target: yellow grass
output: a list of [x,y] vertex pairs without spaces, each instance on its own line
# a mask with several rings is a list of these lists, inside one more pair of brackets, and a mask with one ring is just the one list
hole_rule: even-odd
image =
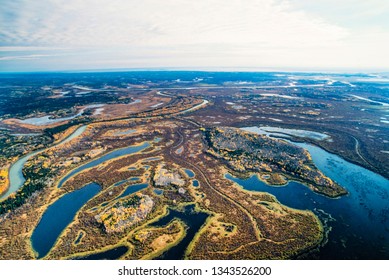
[[8,168],[6,167],[2,169],[0,169],[0,194],[4,193],[8,188],[9,182],[8,172]]

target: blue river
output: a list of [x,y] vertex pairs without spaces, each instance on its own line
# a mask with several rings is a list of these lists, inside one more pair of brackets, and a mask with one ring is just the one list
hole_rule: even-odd
[[271,193],[283,204],[293,208],[311,210],[319,216],[328,231],[328,237],[319,250],[308,255],[307,258],[331,259],[389,259],[389,180],[375,173],[357,165],[351,163],[339,157],[313,145],[302,143],[293,143],[309,151],[315,164],[322,172],[345,188],[350,193],[335,200],[313,192],[308,187],[296,182],[290,182],[286,187],[275,187],[267,185],[254,175],[247,179],[238,179],[226,173],[226,178],[232,180],[248,190],[266,192]]

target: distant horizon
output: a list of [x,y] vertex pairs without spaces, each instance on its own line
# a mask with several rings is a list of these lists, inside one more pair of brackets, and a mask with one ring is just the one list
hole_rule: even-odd
[[351,74],[355,75],[360,74],[389,74],[389,69],[360,69],[338,68],[334,69],[320,68],[311,68],[307,69],[299,68],[289,68],[285,67],[281,68],[241,67],[213,67],[193,68],[181,67],[183,68],[173,67],[151,67],[147,68],[111,68],[93,69],[89,68],[81,69],[69,69],[47,70],[35,70],[25,71],[21,70],[17,71],[2,71],[0,68],[0,74],[12,74],[57,73],[75,73],[100,73],[143,72],[216,72],[237,73],[241,72],[254,73],[312,73],[335,74]]

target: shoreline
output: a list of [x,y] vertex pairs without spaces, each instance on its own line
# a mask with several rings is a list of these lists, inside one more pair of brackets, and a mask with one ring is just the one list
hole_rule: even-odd
[[[87,125],[76,125],[76,126],[72,132],[68,135],[66,135],[63,139],[52,142],[52,145],[51,145],[47,147],[35,150],[30,151],[27,153],[17,158],[13,163],[9,165],[8,170],[8,186],[6,190],[2,193],[0,193],[0,203],[6,200],[8,197],[22,189],[24,185],[26,179],[24,177],[23,170],[25,163],[32,157],[51,148],[54,148],[69,141],[70,141],[84,133],[87,127]],[[27,158],[26,162],[24,163],[22,167],[22,175],[24,179],[24,181],[21,186],[20,186],[6,197],[4,197],[7,193],[11,187],[11,170],[16,163],[26,158]],[[79,133],[77,132],[82,131]],[[72,127],[69,128],[72,129]]]
[[[91,159],[81,164],[76,166],[63,175],[58,179],[57,179],[55,184],[56,188],[60,189],[68,180],[77,175],[89,169],[94,168],[97,166],[93,166],[79,171],[74,174],[62,183],[61,184],[61,180],[67,176],[73,171],[85,165],[101,158],[113,152],[117,151],[121,149],[125,149],[131,147],[138,147],[143,145],[146,143],[150,144],[150,146],[144,148],[136,152],[134,152],[130,154],[126,154],[104,161],[105,162],[109,162],[113,160],[116,160],[120,158],[140,153],[144,150],[152,146],[152,141],[143,141],[143,142],[128,146],[114,149],[105,153],[102,154],[95,158],[91,158]],[[60,182],[61,186],[59,188]],[[103,163],[103,162],[99,164],[99,165]]]

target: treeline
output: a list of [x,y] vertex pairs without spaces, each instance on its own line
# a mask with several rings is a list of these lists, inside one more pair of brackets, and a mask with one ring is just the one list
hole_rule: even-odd
[[30,183],[26,184],[14,195],[12,195],[2,202],[0,204],[0,215],[6,213],[19,207],[24,204],[29,197],[36,191],[43,189],[46,185],[42,182],[37,182],[33,183]]
[[39,174],[30,173],[25,177],[30,179],[23,185],[23,187],[16,192],[0,203],[0,215],[4,214],[17,208],[23,205],[26,201],[33,193],[42,189],[46,186],[45,180],[42,178],[47,178],[50,173],[50,169],[41,169]]

